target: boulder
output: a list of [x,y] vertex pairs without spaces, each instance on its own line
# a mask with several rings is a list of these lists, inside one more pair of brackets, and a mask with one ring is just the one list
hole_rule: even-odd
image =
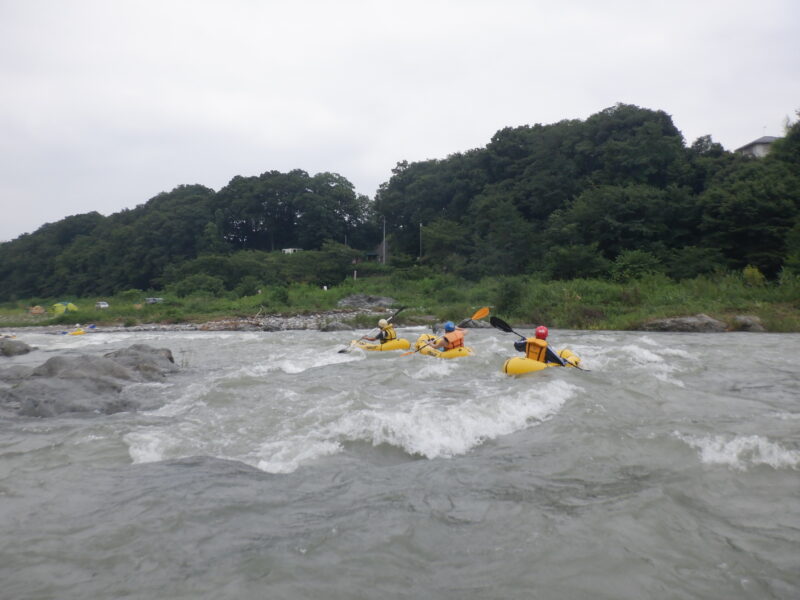
[[701,313],[693,316],[679,317],[660,319],[653,320],[642,325],[641,329],[647,331],[703,332],[725,332],[728,326],[723,322]]
[[733,329],[738,331],[757,332],[762,332],[766,331],[759,317],[747,315],[739,315],[734,317],[733,322]]
[[132,381],[136,378],[131,371],[113,360],[103,357],[79,355],[70,357],[64,356],[54,356],[41,365],[33,369],[32,377],[44,378],[73,379],[89,378],[94,379],[106,378]]
[[137,404],[121,397],[122,384],[106,378],[72,378],[68,379],[50,378],[30,378],[11,389],[5,399],[0,389],[0,401],[18,405],[18,415],[33,417],[51,417],[66,413],[96,413],[109,414],[138,408]]
[[380,307],[385,308],[390,307],[396,304],[396,302],[393,298],[361,294],[354,294],[341,299],[336,305],[340,307],[352,307],[365,309],[375,307]]
[[466,328],[487,328],[491,329],[493,327],[488,321],[467,319],[457,324],[459,327]]
[[159,381],[164,379],[166,374],[177,370],[170,350],[153,348],[142,344],[137,344],[102,356],[82,355],[53,357],[37,367],[0,370],[0,379],[9,387],[0,387],[0,406],[5,412],[32,417],[50,417],[68,413],[93,413],[108,414],[141,408],[138,400],[121,393],[129,383]]
[[137,373],[146,381],[157,381],[165,379],[167,373],[175,372],[179,369],[175,364],[174,358],[170,350],[165,348],[158,349],[144,344],[135,344],[127,348],[108,353],[103,356]]
[[12,339],[0,339],[0,355],[9,357],[29,353],[33,348],[24,342]]

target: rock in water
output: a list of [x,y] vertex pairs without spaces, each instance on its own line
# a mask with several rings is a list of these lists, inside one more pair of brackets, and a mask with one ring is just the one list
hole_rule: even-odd
[[693,316],[659,319],[648,322],[643,325],[642,329],[648,331],[661,331],[694,332],[700,333],[707,332],[725,332],[728,326],[723,322],[704,314],[698,314]]
[[7,339],[0,339],[0,355],[5,356],[14,356],[29,353],[33,348],[27,344],[19,340]]
[[100,356],[81,355],[77,356],[55,356],[39,366],[30,370],[8,369],[0,371],[0,379],[9,387],[0,387],[0,408],[9,413],[33,417],[50,417],[66,413],[91,413],[110,414],[115,412],[136,410],[141,407],[138,401],[122,394],[124,387],[130,383],[160,381],[164,380],[167,374],[178,370],[170,350],[153,348],[142,344],[138,344]]

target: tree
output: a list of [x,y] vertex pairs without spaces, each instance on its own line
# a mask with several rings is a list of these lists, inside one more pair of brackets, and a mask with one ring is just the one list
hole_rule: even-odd
[[517,274],[527,272],[531,265],[540,264],[544,249],[540,241],[540,236],[535,233],[533,225],[525,219],[510,199],[491,193],[486,193],[476,198],[470,211],[469,220],[473,232],[474,248],[471,254],[471,264],[476,276]]
[[666,201],[666,193],[650,186],[642,185],[629,185],[627,186],[601,186],[587,190],[580,195],[572,206],[560,217],[564,223],[574,223],[574,230],[583,244],[594,244],[604,257],[612,260],[624,250],[645,249],[651,248],[670,236],[665,215],[669,207]]
[[800,213],[800,177],[794,169],[782,161],[757,160],[751,161],[705,192],[701,198],[703,213],[700,227],[709,245],[718,247],[731,262],[732,268],[741,269],[750,264],[756,267],[769,278],[774,277],[780,269],[786,255],[786,236],[795,223]]
[[171,286],[171,291],[176,295],[181,297],[204,294],[214,296],[220,296],[224,291],[224,282],[219,278],[204,274],[196,274],[190,276]]
[[672,249],[665,258],[667,275],[677,280],[691,279],[701,275],[709,274],[727,267],[727,263],[721,251],[717,248],[694,246],[685,246],[678,248]]
[[639,250],[625,250],[618,255],[611,266],[609,270],[611,276],[615,281],[626,282],[662,271],[661,261],[650,252]]
[[228,252],[230,248],[224,239],[216,223],[212,222],[207,222],[202,232],[198,238],[196,246],[198,255],[207,254],[222,254]]
[[556,246],[548,250],[545,255],[546,272],[549,277],[555,279],[566,279],[587,278],[603,276],[607,273],[609,266],[609,261],[603,257],[596,244],[586,245]]

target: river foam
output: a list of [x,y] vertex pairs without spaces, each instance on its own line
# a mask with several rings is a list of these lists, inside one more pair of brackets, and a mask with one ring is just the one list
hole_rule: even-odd
[[800,466],[800,451],[788,449],[760,435],[732,436],[721,435],[705,436],[692,436],[675,432],[674,436],[696,450],[702,463],[709,465],[723,465],[738,470],[746,470],[751,467],[764,465],[777,469],[788,469],[797,470]]

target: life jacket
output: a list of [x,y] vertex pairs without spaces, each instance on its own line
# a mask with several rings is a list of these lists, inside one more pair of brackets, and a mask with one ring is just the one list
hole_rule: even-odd
[[386,328],[381,330],[380,340],[382,344],[383,343],[393,340],[397,339],[397,335],[395,330],[392,325],[388,325]]
[[457,329],[451,332],[445,333],[443,337],[446,342],[443,350],[449,350],[460,347],[464,346],[464,332]]
[[541,362],[546,362],[547,341],[535,338],[528,338],[526,341],[526,358],[532,359]]

